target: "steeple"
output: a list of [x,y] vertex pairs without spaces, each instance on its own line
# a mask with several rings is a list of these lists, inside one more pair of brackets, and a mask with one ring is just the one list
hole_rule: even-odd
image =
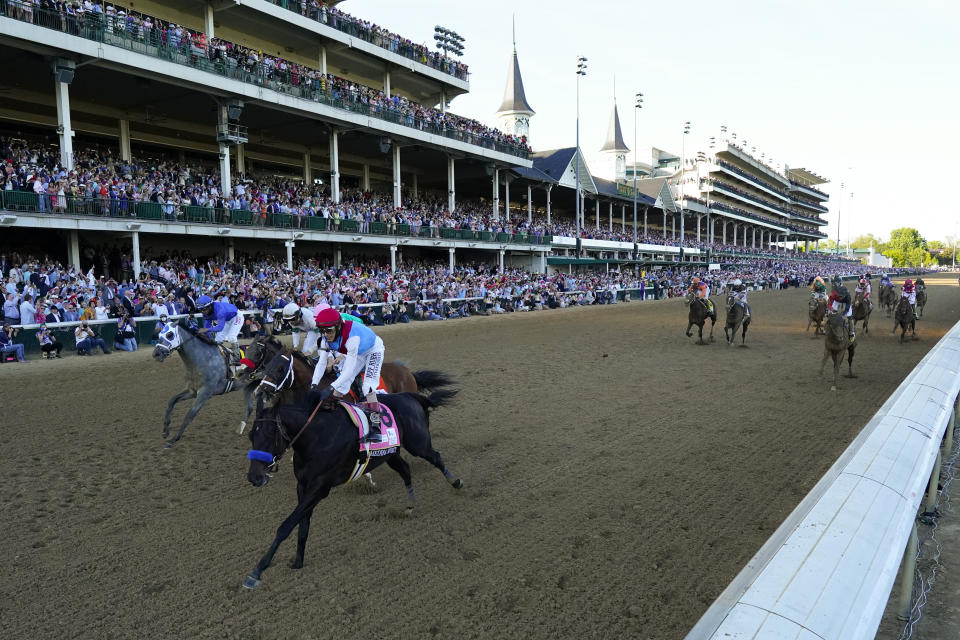
[[503,101],[496,113],[498,117],[501,130],[509,134],[529,137],[529,118],[535,114],[526,99],[518,59],[516,47],[515,28],[514,24],[513,54],[508,74]]
[[630,150],[624,142],[619,119],[614,88],[614,104],[609,123],[606,139],[600,151],[607,159],[606,165],[614,180],[621,181],[626,180],[626,155]]

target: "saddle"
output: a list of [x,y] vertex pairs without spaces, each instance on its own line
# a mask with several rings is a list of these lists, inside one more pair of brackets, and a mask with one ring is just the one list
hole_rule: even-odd
[[697,301],[705,307],[708,313],[712,314],[714,311],[714,305],[713,301],[708,298],[697,298]]
[[365,472],[371,458],[390,455],[398,451],[401,444],[399,431],[392,411],[384,404],[380,404],[382,442],[374,443],[365,443],[361,441],[369,430],[369,409],[366,403],[358,404],[342,402],[338,404],[345,409],[351,420],[358,430],[359,454],[348,482],[355,480]]

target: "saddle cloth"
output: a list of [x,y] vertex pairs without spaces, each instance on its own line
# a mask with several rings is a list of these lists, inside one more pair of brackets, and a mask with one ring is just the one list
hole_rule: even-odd
[[[380,404],[381,414],[381,433],[384,437],[383,441],[376,443],[360,443],[359,452],[365,452],[371,456],[382,456],[394,453],[400,447],[400,437],[392,411],[384,404]],[[368,411],[365,404],[354,404],[341,401],[341,405],[347,412],[358,431],[358,440],[363,438],[369,430],[369,424]]]

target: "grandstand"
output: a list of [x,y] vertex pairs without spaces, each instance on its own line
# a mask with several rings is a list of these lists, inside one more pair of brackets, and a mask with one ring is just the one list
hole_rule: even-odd
[[[687,189],[672,193],[669,180],[657,175],[640,180],[635,191],[622,172],[625,149],[615,106],[605,149],[614,152],[619,170],[612,181],[592,175],[579,148],[532,152],[528,139],[532,109],[525,95],[515,46],[496,129],[449,111],[450,100],[470,90],[468,67],[361,17],[350,16],[337,5],[288,0],[202,3],[183,0],[123,5],[87,1],[75,6],[0,0],[0,52],[16,72],[3,80],[0,128],[7,165],[0,194],[0,226],[30,231],[70,263],[79,265],[86,246],[119,241],[130,246],[139,270],[140,243],[203,245],[231,260],[237,247],[255,243],[259,250],[293,257],[359,251],[395,266],[399,258],[477,262],[544,272],[562,264],[707,262],[708,252],[722,250],[753,255],[777,250],[777,240],[818,239],[825,196],[813,187],[822,179],[801,169],[781,175],[759,164],[731,143],[710,162],[707,181],[722,244],[700,234],[705,200]],[[583,217],[573,220],[578,163]],[[680,182],[687,186],[693,169],[678,172]]]

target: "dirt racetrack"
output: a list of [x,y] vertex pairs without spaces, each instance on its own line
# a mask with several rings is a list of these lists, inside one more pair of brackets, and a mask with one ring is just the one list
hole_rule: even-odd
[[683,335],[687,309],[677,300],[384,327],[388,359],[403,357],[415,368],[439,368],[458,376],[463,389],[456,403],[433,415],[434,445],[467,486],[458,493],[427,462],[411,460],[420,505],[414,517],[403,517],[405,498],[400,478],[383,466],[375,492],[357,484],[339,488],[315,510],[304,570],[289,570],[296,539],[285,541],[258,591],[240,588],[297,498],[288,460],[267,487],[255,490],[246,480],[248,439],[236,435],[241,398],[236,394],[211,400],[173,452],[161,449],[161,417],[167,398],[182,388],[182,366],[176,356],[161,365],[150,360],[150,347],[135,353],[0,366],[3,417],[0,444],[5,455],[0,552],[7,566],[0,581],[0,620],[8,636],[38,638],[611,638],[680,638],[830,465],[913,366],[960,317],[960,289],[954,275],[928,278],[930,300],[916,342],[900,345],[889,332],[893,322],[875,309],[871,334],[860,338],[853,381],[843,378],[837,395],[816,378],[823,342],[804,333],[807,291],[751,293],[754,318],[745,349],[718,343],[701,347]]

